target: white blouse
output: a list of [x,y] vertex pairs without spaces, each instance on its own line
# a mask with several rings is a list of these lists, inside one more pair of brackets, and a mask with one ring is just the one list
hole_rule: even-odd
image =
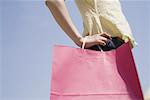
[[83,20],[83,26],[84,28],[82,36],[84,37],[84,36],[88,35],[92,35],[97,33],[106,32],[112,36],[112,37],[116,37],[116,36],[120,37],[127,42],[128,42],[130,38],[130,40],[134,48],[137,44],[137,43],[133,37],[130,27],[127,20],[124,15],[122,11],[121,5],[119,1],[120,0],[75,0],[75,2],[79,10]]

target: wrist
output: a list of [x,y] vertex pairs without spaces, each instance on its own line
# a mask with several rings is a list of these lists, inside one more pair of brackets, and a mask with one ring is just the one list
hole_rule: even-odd
[[82,46],[83,40],[85,38],[81,37],[78,37],[76,42],[75,42],[80,48]]

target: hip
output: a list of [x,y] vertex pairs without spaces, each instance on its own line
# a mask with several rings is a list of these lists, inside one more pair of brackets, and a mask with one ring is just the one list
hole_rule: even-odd
[[101,51],[101,49],[104,51],[109,51],[113,49],[115,49],[122,45],[124,42],[125,44],[124,40],[120,39],[122,38],[116,37],[112,37],[112,39],[110,39],[107,41],[105,46],[98,44],[99,45],[95,45],[91,47],[87,48],[88,49],[92,50]]

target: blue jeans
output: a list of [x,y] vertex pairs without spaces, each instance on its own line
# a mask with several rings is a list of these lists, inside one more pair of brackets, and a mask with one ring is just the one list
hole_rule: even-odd
[[95,45],[89,48],[85,48],[87,49],[99,51],[102,49],[103,51],[107,51],[118,48],[120,46],[124,43],[125,43],[124,40],[121,39],[117,37],[112,37],[112,39],[110,39],[107,41],[105,46],[99,45]]

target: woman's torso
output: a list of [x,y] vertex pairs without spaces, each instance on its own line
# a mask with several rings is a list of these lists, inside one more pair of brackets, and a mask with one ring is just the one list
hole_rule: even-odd
[[122,11],[121,6],[119,0],[75,0],[77,6],[79,10],[83,20],[83,26],[84,28],[82,36],[97,34],[102,32],[102,30],[106,32],[112,36],[113,37],[119,37],[127,42],[129,37],[134,47],[137,44],[134,39],[129,25]]

